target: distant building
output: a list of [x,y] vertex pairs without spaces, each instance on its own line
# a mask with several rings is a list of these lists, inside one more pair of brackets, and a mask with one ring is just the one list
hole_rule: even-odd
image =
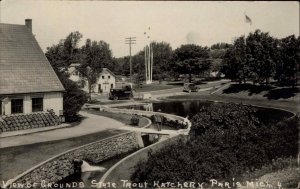
[[32,19],[25,19],[25,25],[4,24],[0,23],[0,115],[23,114],[27,114],[39,112],[47,112],[47,110],[52,110],[57,115],[63,114],[63,94],[64,88],[58,77],[45,56],[37,41],[32,33]]
[[109,89],[115,88],[116,84],[116,75],[111,71],[107,68],[103,68],[101,74],[100,72],[100,76],[98,78],[96,85],[94,89],[94,92],[103,93],[107,93],[111,90]]
[[73,63],[75,64],[71,64],[68,69],[69,75],[70,73],[70,78],[71,80],[76,82],[80,82],[80,74],[77,70],[76,68],[81,65],[78,63]]
[[[111,88],[115,88],[116,86],[116,75],[111,71],[107,68],[103,68],[96,82],[93,87],[92,92],[97,93],[107,93],[109,92]],[[83,83],[79,73],[76,68],[77,67],[81,64],[71,64],[69,67],[68,71],[70,75],[70,79],[78,83],[78,84],[84,91],[88,92],[88,88],[86,84],[85,85],[81,84]]]

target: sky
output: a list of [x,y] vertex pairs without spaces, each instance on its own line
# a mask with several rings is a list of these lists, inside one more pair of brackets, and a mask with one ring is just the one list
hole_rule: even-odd
[[[173,49],[180,47],[183,44],[195,44],[203,46],[208,46],[220,42],[232,43],[235,38],[249,33],[259,29],[264,32],[269,32],[271,36],[278,38],[283,38],[294,34],[299,36],[299,2],[295,1],[290,2],[272,1],[263,2],[253,1],[222,1],[218,2],[208,1],[76,1],[30,0],[2,0],[1,5],[1,23],[18,24],[24,25],[26,18],[31,18],[33,23],[33,32],[37,40],[44,51],[48,47],[58,43],[60,39],[64,39],[70,32],[77,31],[83,34],[80,44],[82,46],[87,38],[98,41],[102,40],[110,44],[110,47],[115,57],[121,57],[129,54],[129,46],[125,44],[125,37],[136,37],[136,44],[132,45],[132,54],[139,52],[150,41],[155,41],[159,42],[164,41],[169,43]],[[252,24],[245,22],[245,14],[251,19]]]

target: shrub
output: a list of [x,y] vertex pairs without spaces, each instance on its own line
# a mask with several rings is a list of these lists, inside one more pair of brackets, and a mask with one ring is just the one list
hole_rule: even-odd
[[62,74],[60,74],[59,77],[64,86],[66,91],[65,92],[63,96],[64,115],[66,119],[67,122],[77,121],[78,120],[78,116],[77,114],[80,110],[84,103],[86,103],[88,98],[87,99],[87,95],[83,90],[79,89],[78,85],[74,82]]
[[138,126],[139,122],[139,116],[135,114],[131,117],[130,122],[130,124],[134,126]]
[[136,170],[132,176],[133,182],[146,182],[161,181],[165,182],[190,181],[206,181],[211,178],[220,179],[229,179],[238,176],[247,171],[251,172],[271,163],[274,158],[288,157],[290,156],[295,157],[297,153],[299,126],[299,117],[285,120],[277,124],[265,125],[258,120],[255,116],[256,109],[250,106],[239,105],[235,104],[220,104],[203,108],[192,119],[192,126],[189,140],[185,143],[182,141],[165,148],[154,154],[150,153],[147,162],[141,162],[136,166]]
[[[177,130],[179,129],[183,129],[187,128],[187,125],[182,123],[178,122],[178,120],[171,120],[163,116],[162,119],[162,124],[166,126],[168,126]],[[157,122],[155,120],[155,115],[152,115],[150,118],[150,119],[152,122],[153,123]]]

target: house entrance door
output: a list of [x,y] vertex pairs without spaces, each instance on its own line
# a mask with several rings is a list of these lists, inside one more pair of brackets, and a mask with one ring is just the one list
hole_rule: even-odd
[[109,92],[109,84],[103,84],[103,92]]
[[101,84],[98,84],[98,93],[102,93]]

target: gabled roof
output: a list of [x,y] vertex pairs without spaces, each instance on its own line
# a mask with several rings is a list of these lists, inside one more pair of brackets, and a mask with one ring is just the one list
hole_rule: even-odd
[[32,33],[25,25],[1,24],[0,22],[0,94],[31,93],[37,92],[64,91],[64,88],[50,64]]
[[111,74],[112,76],[116,77],[116,76],[112,71],[107,68],[103,68],[101,74],[103,71],[103,73],[107,72]]

